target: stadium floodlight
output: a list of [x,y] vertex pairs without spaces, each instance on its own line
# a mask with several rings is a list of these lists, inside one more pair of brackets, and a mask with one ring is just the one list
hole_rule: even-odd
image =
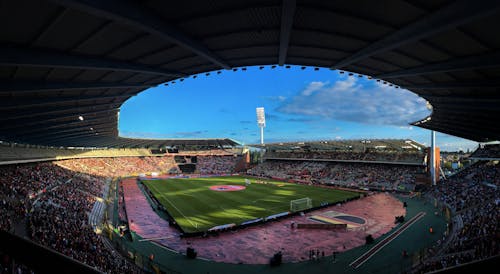
[[265,116],[264,107],[258,107],[256,108],[257,122],[260,129],[261,145],[265,144],[264,143],[264,127],[266,126],[265,121]]

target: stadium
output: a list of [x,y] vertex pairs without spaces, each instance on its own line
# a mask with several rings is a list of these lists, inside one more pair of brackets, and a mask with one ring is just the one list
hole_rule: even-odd
[[[500,25],[500,3],[496,1],[396,1],[319,1],[273,0],[251,1],[161,1],[24,0],[0,2],[0,180],[0,273],[465,273],[494,268],[499,257],[500,145],[500,93],[500,41],[496,33]],[[257,111],[262,143],[244,144],[228,137],[155,139],[123,137],[117,132],[121,107],[128,101],[150,88],[179,86],[180,82],[229,73],[248,73],[253,69],[267,73],[277,68],[313,71],[329,70],[396,89],[406,89],[424,99],[432,114],[410,125],[432,131],[430,146],[412,139],[365,138],[263,142],[264,113]],[[436,147],[435,131],[481,143],[472,153],[447,156]],[[167,102],[169,108],[176,108],[175,102]]]

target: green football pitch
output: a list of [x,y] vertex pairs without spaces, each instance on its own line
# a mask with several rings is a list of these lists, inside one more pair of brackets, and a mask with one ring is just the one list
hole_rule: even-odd
[[189,233],[206,231],[211,228],[216,226],[233,223],[238,225],[246,221],[262,218],[290,210],[290,201],[302,198],[311,198],[313,207],[319,206],[324,202],[334,203],[359,196],[359,193],[352,192],[269,180],[257,180],[266,182],[266,184],[257,184],[255,178],[248,178],[251,183],[244,190],[223,192],[211,190],[210,186],[221,185],[245,186],[245,177],[235,176],[225,177],[191,178],[156,180],[147,180],[143,182],[174,219],[184,232]]

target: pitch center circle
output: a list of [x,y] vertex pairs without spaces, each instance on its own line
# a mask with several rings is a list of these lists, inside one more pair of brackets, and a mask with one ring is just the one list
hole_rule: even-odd
[[209,186],[210,190],[217,191],[225,192],[236,191],[240,191],[246,189],[246,187],[245,186],[233,185],[215,185],[213,186]]

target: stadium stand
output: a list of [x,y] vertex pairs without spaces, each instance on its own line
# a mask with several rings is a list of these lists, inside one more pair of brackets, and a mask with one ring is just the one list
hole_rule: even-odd
[[422,165],[425,157],[425,147],[412,140],[348,140],[338,141],[335,140],[331,141],[308,142],[292,143],[286,143],[270,144],[266,145],[266,150],[265,159],[309,159],[322,160],[362,162],[396,163]]
[[[87,221],[97,196],[101,196],[105,180],[99,177],[84,175],[62,168],[52,163],[46,162],[43,163],[4,166],[0,166],[1,173],[0,182],[0,198],[2,202],[0,209],[1,216],[8,216],[0,221],[0,229],[14,232],[14,226],[18,226],[17,233],[24,233],[36,242],[60,252],[81,262],[109,273],[140,273],[136,266],[123,259],[117,259],[113,251],[103,244],[104,239],[97,235]],[[27,223],[27,231],[23,231],[23,223]]]
[[236,164],[241,160],[241,156],[236,156],[230,155],[228,156],[198,156],[197,159],[198,160],[197,167],[197,172],[201,174],[229,174],[235,171]]
[[500,230],[498,221],[500,217],[500,193],[498,189],[500,185],[500,164],[496,162],[482,161],[443,181],[434,189],[430,191],[429,195],[446,204],[451,210],[453,221],[452,235],[448,236],[448,241],[440,241],[436,246],[429,250],[430,254],[423,264],[418,265],[412,272],[416,273],[424,273],[441,269],[449,268],[474,261],[478,261],[499,255],[500,250],[499,243],[499,236]]
[[335,185],[343,187],[358,188],[365,188],[381,190],[408,191],[412,191],[415,187],[416,180],[415,175],[421,171],[423,167],[415,166],[408,166],[381,164],[329,162],[290,160],[269,160],[248,170],[247,174],[255,176],[277,178],[288,180],[294,180],[300,182],[304,182]]
[[500,160],[500,144],[489,144],[491,145],[486,145],[478,147],[479,148],[475,151],[474,151],[470,157],[474,159],[495,159]]

